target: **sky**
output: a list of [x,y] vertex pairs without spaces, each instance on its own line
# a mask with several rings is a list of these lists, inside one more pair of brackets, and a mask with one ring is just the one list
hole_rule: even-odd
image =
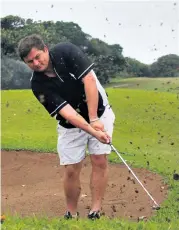
[[73,0],[69,1],[53,0],[25,0],[21,1],[11,0],[1,0],[1,17],[4,17],[8,15],[17,15],[26,19],[30,18],[36,21],[61,21],[68,22],[72,21],[80,26],[84,32],[90,35],[94,38],[98,38],[109,44],[120,44],[123,48],[123,56],[134,58],[143,63],[150,64],[154,62],[161,56],[169,54],[175,54],[179,55],[179,0],[173,1],[152,1],[148,0],[136,1],[119,1],[121,0],[105,1],[100,0],[92,1],[86,0],[80,1]]

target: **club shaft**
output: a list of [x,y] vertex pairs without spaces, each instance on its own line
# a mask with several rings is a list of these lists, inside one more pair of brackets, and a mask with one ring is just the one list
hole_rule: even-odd
[[159,207],[159,205],[154,199],[148,191],[141,182],[132,170],[128,165],[125,160],[124,160],[120,154],[112,144],[110,144],[111,147],[116,153],[120,158],[122,161],[130,171],[135,178],[142,187],[144,190],[155,204],[155,205]]

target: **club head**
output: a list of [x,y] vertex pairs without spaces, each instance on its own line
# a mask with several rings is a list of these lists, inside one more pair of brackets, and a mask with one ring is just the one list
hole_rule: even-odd
[[159,210],[160,208],[160,206],[153,205],[152,208],[154,210]]

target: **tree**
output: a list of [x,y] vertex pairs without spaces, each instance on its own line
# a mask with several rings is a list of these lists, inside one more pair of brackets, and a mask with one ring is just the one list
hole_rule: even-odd
[[149,77],[151,75],[149,65],[144,64],[135,59],[128,57],[125,58],[126,62],[126,66],[124,70],[124,72],[127,72],[129,76],[134,77]]
[[174,54],[170,54],[161,57],[155,62],[150,66],[150,69],[152,73],[153,78],[154,77],[175,77],[179,76],[179,56]]
[[26,89],[30,88],[30,80],[32,73],[32,72],[23,62],[5,57],[2,58],[1,73],[2,77],[1,82],[1,88],[4,89],[22,89],[20,88]]
[[25,19],[20,18],[22,17],[10,15],[8,16],[7,16],[3,18],[1,18],[1,28],[4,29],[15,29],[19,28],[24,27],[25,23]]
[[108,55],[108,56],[103,55],[95,56],[94,55],[90,57],[93,61],[95,65],[94,66],[95,71],[99,79],[102,84],[105,84],[109,82],[110,78],[114,78],[117,74],[119,74],[121,70],[123,70],[125,63],[125,59],[122,57],[112,56]]

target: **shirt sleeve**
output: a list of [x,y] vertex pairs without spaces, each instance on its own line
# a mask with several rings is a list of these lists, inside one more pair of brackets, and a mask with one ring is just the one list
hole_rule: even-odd
[[43,92],[41,89],[40,91],[38,90],[32,89],[32,91],[35,96],[38,100],[45,108],[52,117],[59,113],[59,112],[64,106],[68,104],[68,102],[66,101],[58,95],[57,95],[53,92]]
[[93,68],[94,63],[93,63],[89,60],[85,54],[80,48],[75,45],[71,43],[67,43],[65,46],[65,53],[64,51],[65,60],[66,64],[69,68],[70,73],[74,75],[76,79],[81,79],[89,73]]

